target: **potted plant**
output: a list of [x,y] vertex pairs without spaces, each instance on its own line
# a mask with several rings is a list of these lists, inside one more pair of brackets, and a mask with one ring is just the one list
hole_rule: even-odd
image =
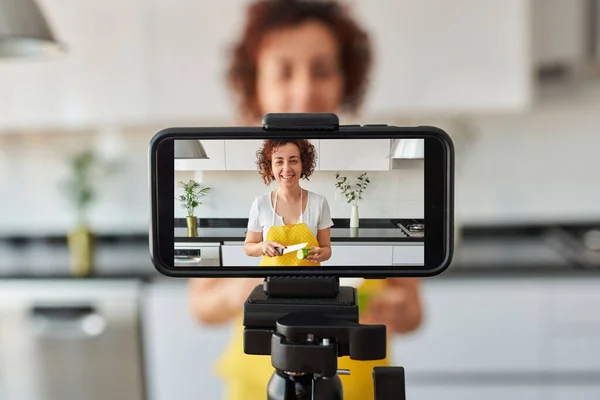
[[363,195],[370,181],[366,171],[358,175],[356,185],[351,185],[347,177],[341,176],[340,172],[336,172],[336,179],[337,181],[335,185],[342,193],[346,198],[347,203],[351,204],[352,208],[350,222],[350,228],[359,228],[359,214],[358,209],[359,201],[363,199]]
[[85,150],[68,159],[69,173],[67,177],[60,185],[63,193],[76,211],[74,227],[67,233],[67,242],[70,258],[70,266],[72,274],[76,276],[83,276],[88,275],[93,271],[94,257],[94,235],[90,226],[89,211],[97,198],[97,188],[102,182],[102,178],[106,178],[119,170],[120,164],[116,162],[108,162],[99,159],[93,150]]
[[201,198],[205,197],[210,192],[211,188],[207,187],[203,187],[197,182],[193,180],[189,180],[188,182],[179,181],[178,183],[179,187],[183,189],[183,193],[176,198],[187,211],[186,221],[188,230],[188,236],[192,237],[198,236],[197,229],[197,218],[195,214],[195,209],[202,204]]

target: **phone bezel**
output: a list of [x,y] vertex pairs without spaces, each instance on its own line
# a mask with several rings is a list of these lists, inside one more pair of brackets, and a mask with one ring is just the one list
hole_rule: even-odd
[[[151,208],[149,235],[150,256],[155,268],[162,274],[173,277],[224,277],[312,276],[362,277],[367,278],[406,277],[428,277],[438,275],[448,268],[453,257],[454,239],[454,148],[450,136],[440,128],[430,126],[404,127],[383,125],[371,126],[342,126],[335,130],[267,130],[261,127],[177,127],[161,130],[151,139],[149,147],[149,185]],[[408,138],[425,139],[424,176],[424,218],[427,232],[424,238],[424,265],[419,267],[409,266],[385,266],[281,267],[220,266],[216,267],[174,267],[174,186],[174,140],[217,140],[278,139],[282,138],[301,139],[391,139]],[[157,190],[160,188],[170,188],[170,190]],[[168,264],[163,260],[172,260]]]

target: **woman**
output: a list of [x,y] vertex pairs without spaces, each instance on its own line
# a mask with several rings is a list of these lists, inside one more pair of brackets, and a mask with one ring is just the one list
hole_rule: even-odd
[[[264,0],[252,4],[248,9],[246,24],[241,41],[235,46],[228,77],[233,90],[239,97],[239,109],[243,124],[259,125],[264,114],[271,112],[357,112],[362,102],[367,84],[371,60],[371,50],[367,35],[339,4],[330,1]],[[266,387],[273,370],[268,356],[251,356],[243,354],[242,325],[241,317],[243,304],[253,288],[262,283],[263,279],[194,279],[190,281],[190,305],[198,320],[205,324],[219,324],[233,321],[235,329],[233,338],[219,364],[219,371],[226,381],[226,399],[266,399]],[[361,312],[361,323],[386,324],[389,335],[413,332],[420,325],[422,317],[418,279],[395,278],[376,283],[382,285],[370,299],[365,310]],[[346,400],[373,399],[372,365],[385,365],[389,361],[371,362],[355,362],[345,357],[339,360],[339,368],[351,369],[351,376],[341,376]],[[291,222],[298,218],[290,211]],[[274,250],[266,244],[264,252]]]
[[[263,256],[260,266],[305,266],[318,265],[331,257],[330,228],[333,224],[328,204],[324,196],[308,191],[300,186],[300,178],[309,178],[316,166],[316,153],[313,145],[307,140],[266,140],[263,147],[258,153],[258,162],[259,170],[264,182],[268,185],[274,181],[278,183],[278,189],[256,198],[252,204],[249,218],[247,235],[244,246],[245,253],[250,256]],[[311,248],[306,259],[298,259],[295,253],[280,254],[277,250],[300,243],[307,243],[306,247]]]

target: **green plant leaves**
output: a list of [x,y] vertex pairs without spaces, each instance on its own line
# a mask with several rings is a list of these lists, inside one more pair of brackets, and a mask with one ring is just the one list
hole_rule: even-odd
[[206,197],[212,188],[207,187],[203,187],[197,182],[193,180],[189,180],[188,182],[179,181],[178,184],[179,187],[184,189],[184,193],[174,198],[179,201],[182,207],[186,209],[188,216],[194,216],[194,212],[197,207],[202,204],[201,198]]
[[363,199],[363,195],[370,182],[367,172],[360,173],[357,178],[358,181],[354,187],[350,183],[347,177],[341,176],[339,171],[336,174],[336,181],[335,187],[339,189],[346,198],[347,203],[350,203],[354,205],[358,205],[358,202]]
[[63,193],[76,209],[79,224],[86,224],[87,214],[88,209],[95,202],[97,193],[96,188],[101,184],[102,180],[115,174],[121,170],[123,166],[119,161],[108,161],[100,159],[93,150],[89,149],[74,155],[67,160],[70,170],[69,176],[63,181],[59,182],[59,187],[63,189]]

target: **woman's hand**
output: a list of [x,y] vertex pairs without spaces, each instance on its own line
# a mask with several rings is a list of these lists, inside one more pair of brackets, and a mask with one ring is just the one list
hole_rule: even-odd
[[229,306],[233,313],[240,312],[243,310],[243,305],[246,301],[249,296],[256,286],[260,285],[264,282],[264,278],[240,278],[238,279],[226,279],[232,282],[229,284]]
[[323,262],[329,259],[331,255],[331,248],[329,247],[313,247],[308,253],[306,260],[314,263],[318,263]]
[[415,278],[387,278],[381,291],[373,294],[368,298],[365,312],[361,313],[360,322],[364,324],[383,324],[387,326],[388,333],[407,333],[418,328],[422,319],[422,313],[419,288],[419,281]]
[[267,255],[271,257],[279,256],[281,254],[275,249],[277,248],[281,248],[283,249],[287,247],[277,242],[271,241],[264,241],[260,244],[262,244],[262,251],[263,255]]
[[227,322],[239,315],[243,310],[243,305],[254,288],[263,283],[264,278],[234,278],[230,279],[216,278],[194,278],[189,281],[190,285],[189,290],[189,301],[193,312],[198,321],[205,324],[222,324]]

